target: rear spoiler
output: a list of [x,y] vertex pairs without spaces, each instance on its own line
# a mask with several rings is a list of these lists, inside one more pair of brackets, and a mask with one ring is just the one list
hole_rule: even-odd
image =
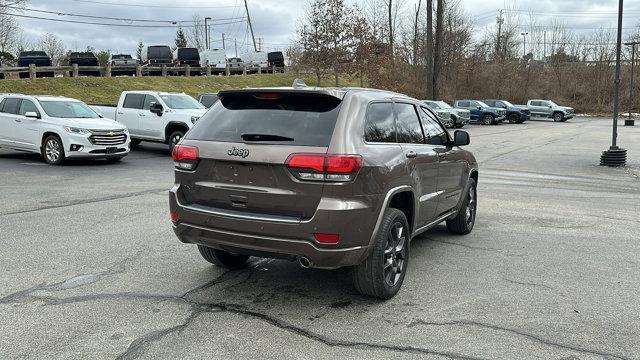
[[223,90],[218,93],[218,97],[222,100],[225,96],[234,95],[269,94],[297,94],[327,96],[336,98],[342,101],[347,92],[345,89],[322,88],[312,88],[314,87],[296,88],[288,87],[286,88],[252,88],[233,90]]

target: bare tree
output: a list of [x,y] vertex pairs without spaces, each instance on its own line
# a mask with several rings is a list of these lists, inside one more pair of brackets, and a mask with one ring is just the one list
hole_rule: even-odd
[[204,51],[206,48],[206,35],[204,21],[199,14],[194,14],[192,18],[193,22],[193,27],[190,28],[186,35],[188,42],[191,46],[196,48],[200,51]]
[[426,55],[425,59],[426,63],[426,86],[427,90],[426,97],[428,99],[435,99],[433,91],[434,87],[433,82],[434,50],[433,18],[433,0],[426,0],[427,3],[426,8],[427,15],[426,34]]
[[51,58],[54,66],[58,66],[60,63],[60,59],[64,57],[65,53],[65,48],[63,42],[55,35],[50,33],[46,33],[42,38],[40,42],[40,48],[48,54]]
[[435,43],[433,57],[434,55],[433,78],[433,97],[438,99],[439,95],[439,80],[441,68],[442,61],[441,57],[442,55],[443,39],[443,25],[444,15],[445,9],[444,0],[437,0],[436,21]]

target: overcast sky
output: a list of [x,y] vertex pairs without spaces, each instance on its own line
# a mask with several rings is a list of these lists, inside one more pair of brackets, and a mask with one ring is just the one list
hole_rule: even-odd
[[[30,0],[29,8],[58,12],[119,18],[164,20],[181,22],[187,32],[194,13],[215,19],[227,19],[245,15],[243,0],[54,0]],[[538,15],[537,20],[539,24],[547,24],[554,18],[562,20],[571,28],[615,27],[616,22],[617,0],[462,0],[465,11],[475,20],[476,33],[480,34],[486,26],[494,22],[498,9],[507,8],[551,13],[547,16]],[[91,46],[99,50],[107,49],[116,52],[134,53],[137,44],[141,39],[147,44],[173,44],[176,28],[148,28],[114,27],[65,23],[21,18],[20,22],[29,39],[35,41],[49,31],[62,39],[69,50],[81,49]],[[304,13],[306,0],[248,0],[250,14],[254,23],[256,37],[264,38],[265,50],[285,49],[293,40],[298,20]],[[222,47],[222,33],[226,33],[228,54],[233,53],[234,38],[243,53],[251,42],[246,23],[227,23],[231,21],[220,20],[225,25],[213,25],[212,30],[212,47]],[[625,7],[629,12],[625,20],[625,27],[630,30],[640,22],[640,0],[625,0]],[[25,11],[23,15],[81,21],[106,22],[114,24],[130,24],[130,22],[118,20],[101,20]],[[407,17],[417,1],[403,0]],[[578,31],[591,31],[586,29]]]

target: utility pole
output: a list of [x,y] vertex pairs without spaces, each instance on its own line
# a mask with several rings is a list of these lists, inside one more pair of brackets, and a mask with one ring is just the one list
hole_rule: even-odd
[[545,61],[546,55],[546,29],[543,33],[543,59],[541,60]]
[[496,58],[498,58],[498,57],[501,52],[501,48],[502,30],[502,26],[504,21],[503,16],[503,9],[499,10],[498,23],[498,31],[496,45]]
[[234,39],[235,52],[235,56],[237,59],[238,55],[237,40],[238,39]]
[[612,133],[612,144],[609,149],[603,152],[601,156],[600,165],[603,166],[618,167],[626,165],[627,151],[626,149],[619,148],[617,145],[617,134],[619,105],[620,85],[621,61],[622,36],[623,14],[623,0],[619,0],[618,21],[616,55],[616,66],[614,88],[613,130]]
[[521,34],[523,37],[523,59],[525,58],[527,54],[526,53],[526,36],[530,33],[526,32],[522,32]]
[[247,2],[247,0],[244,0],[245,7],[246,11],[247,17],[248,22],[251,33],[252,38],[254,47],[254,51],[257,52],[258,50],[254,33],[251,20]]
[[222,44],[223,50],[226,50],[225,39],[225,33],[222,33]]
[[210,48],[210,36],[209,29],[207,21],[212,19],[210,18],[212,17],[205,17],[205,46],[206,50],[209,50]]
[[629,118],[625,122],[625,126],[635,126],[635,120],[633,120],[632,115],[634,108],[634,76],[635,60],[636,46],[640,44],[640,42],[635,42],[625,43],[625,45],[632,47],[631,66],[630,92],[629,103]]

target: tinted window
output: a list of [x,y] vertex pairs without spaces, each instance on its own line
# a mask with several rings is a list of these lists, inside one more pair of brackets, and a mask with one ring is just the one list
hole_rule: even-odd
[[[330,144],[340,108],[341,101],[335,97],[313,94],[265,94],[263,99],[258,98],[260,94],[249,93],[221,94],[221,99],[198,121],[187,135],[189,139],[225,142],[245,142],[242,135],[258,135],[278,137],[283,140],[266,140],[261,142],[289,145],[326,147]],[[273,99],[274,95],[278,98]]]
[[173,56],[171,50],[168,46],[158,46],[156,47],[149,47],[148,50],[147,54],[149,59],[173,59]]
[[462,101],[458,102],[458,107],[470,107],[470,103],[467,101]]
[[494,107],[498,104],[494,101],[484,101],[484,103],[492,107]]
[[179,49],[178,50],[178,57],[179,59],[188,60],[199,60],[199,54],[198,49],[192,48],[181,48]]
[[40,114],[36,106],[32,101],[28,100],[22,100],[19,110],[19,114],[23,116],[28,112],[34,112],[40,115]]
[[1,102],[0,100],[0,112],[3,112],[3,108],[6,101],[4,98]]
[[202,95],[200,101],[206,108],[209,108],[215,104],[218,100],[218,99],[217,95]]
[[418,116],[413,105],[402,103],[396,103],[395,107],[397,114],[397,125],[396,123],[397,130],[398,142],[405,143],[424,144],[424,137]]
[[7,98],[4,100],[4,104],[2,110],[3,113],[16,114],[18,114],[19,111],[20,99],[12,98]]
[[143,106],[143,110],[150,110],[150,107],[151,103],[157,103],[158,101],[156,97],[151,95],[146,95],[145,98]]
[[440,123],[430,114],[428,110],[421,108],[421,117],[424,128],[427,138],[427,143],[431,145],[444,145],[448,140],[448,136],[446,132]]
[[365,127],[365,141],[369,142],[386,143],[396,143],[395,123],[392,103],[372,103],[368,109]]
[[124,108],[135,109],[142,109],[143,104],[145,96],[146,95],[138,94],[127,94],[124,101],[123,106]]

